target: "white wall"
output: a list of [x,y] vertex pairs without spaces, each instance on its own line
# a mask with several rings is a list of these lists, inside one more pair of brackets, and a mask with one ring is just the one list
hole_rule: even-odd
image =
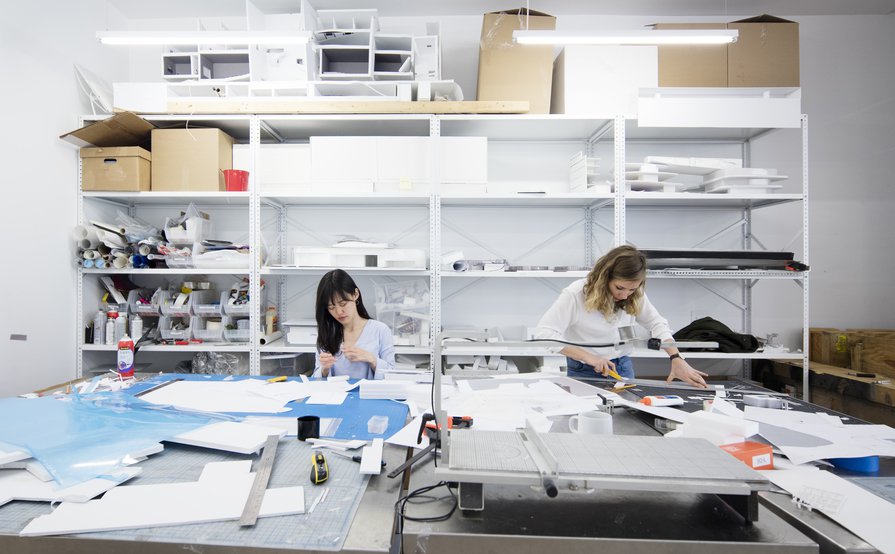
[[[8,237],[6,269],[2,273],[3,308],[0,320],[0,397],[17,394],[72,379],[76,374],[74,329],[76,276],[69,233],[76,220],[77,150],[56,137],[78,127],[78,116],[89,110],[76,85],[73,64],[77,63],[112,82],[126,77],[126,53],[98,45],[93,35],[97,29],[120,25],[120,17],[101,0],[75,2],[58,1],[48,8],[48,3],[5,2],[0,20],[0,57],[3,61],[2,110],[6,130],[0,138],[3,163],[0,181],[4,196],[4,212],[0,220],[0,236]],[[10,340],[12,334],[26,335],[26,341]]]
[[[0,225],[4,236],[22,237],[41,220],[49,230],[15,242],[16,254],[2,278],[6,307],[0,328],[0,396],[23,392],[73,378],[76,334],[73,329],[76,280],[68,231],[76,220],[75,151],[55,137],[77,126],[77,116],[89,110],[75,85],[71,64],[81,64],[112,82],[159,80],[158,50],[141,48],[127,50],[100,46],[94,39],[95,30],[127,28],[128,24],[101,0],[85,0],[76,4],[58,1],[49,14],[45,4],[11,3],[0,20],[0,47],[6,75],[15,76],[1,88],[8,132],[0,140],[5,162],[0,181],[9,201]],[[858,327],[895,327],[895,298],[888,283],[895,261],[887,252],[892,233],[895,126],[895,64],[891,57],[895,44],[895,15],[883,16],[826,16],[795,18],[801,25],[801,61],[804,111],[809,115],[811,190],[811,324],[817,326]],[[444,76],[460,83],[468,99],[474,99],[480,16],[440,18],[443,45]],[[559,29],[630,27],[658,21],[693,20],[697,18],[590,16],[559,19]],[[383,18],[382,27],[391,31],[421,33],[428,18]],[[129,22],[133,28],[152,28],[151,21]],[[10,341],[10,334],[27,334],[27,341]],[[734,19],[714,17],[704,21]]]

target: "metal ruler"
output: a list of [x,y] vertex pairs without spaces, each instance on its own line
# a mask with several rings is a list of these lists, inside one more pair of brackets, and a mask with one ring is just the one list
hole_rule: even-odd
[[254,526],[258,517],[264,496],[269,480],[279,440],[279,435],[269,435],[265,443],[261,457],[256,468],[255,478],[241,517],[239,521],[240,526],[244,527],[249,526]]

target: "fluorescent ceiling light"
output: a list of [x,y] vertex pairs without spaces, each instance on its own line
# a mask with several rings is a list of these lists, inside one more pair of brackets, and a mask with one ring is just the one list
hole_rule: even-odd
[[539,30],[517,30],[513,32],[513,37],[517,44],[542,45],[660,45],[690,44],[694,45],[725,44],[735,42],[738,36],[738,30],[654,30],[608,31],[580,32]]
[[275,45],[294,44],[308,44],[310,36],[308,32],[296,32],[292,33],[264,31],[155,31],[137,32],[123,31],[96,32],[97,39],[103,44],[116,45],[239,45],[262,44]]

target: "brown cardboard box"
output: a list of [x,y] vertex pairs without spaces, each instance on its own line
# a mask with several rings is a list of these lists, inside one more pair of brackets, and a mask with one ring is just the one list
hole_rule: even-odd
[[139,146],[150,149],[150,131],[155,128],[153,124],[130,112],[122,112],[106,119],[94,122],[74,131],[61,135],[59,138],[80,147],[90,146],[103,147],[130,146]]
[[512,31],[524,29],[535,30],[555,30],[556,18],[544,13],[520,8],[484,14],[480,45],[477,90],[477,99],[481,101],[493,100],[510,101],[528,100],[530,104],[529,113],[548,114],[550,109],[553,67],[553,46],[518,45],[513,42]]
[[[728,87],[728,56],[727,45],[680,45],[666,46],[658,46],[658,86],[663,87]],[[665,23],[653,25],[656,30],[681,30],[698,29],[703,30],[726,29],[727,25],[723,23],[694,23],[670,24]]]
[[730,44],[727,49],[728,87],[800,87],[799,48],[799,25],[795,22],[765,14],[760,16],[728,23],[727,28],[739,31],[737,42]]
[[219,129],[153,129],[151,138],[153,159],[152,168],[152,191],[225,191],[225,185],[222,170],[232,168],[232,155],[234,139]]
[[151,165],[151,153],[141,147],[114,147],[108,148],[86,147],[80,149],[80,156],[82,160],[82,176],[81,185],[83,191],[150,191]]

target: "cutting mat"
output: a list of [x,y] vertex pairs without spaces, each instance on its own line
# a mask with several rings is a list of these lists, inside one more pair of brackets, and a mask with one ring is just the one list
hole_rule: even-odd
[[[315,486],[309,483],[311,452],[309,444],[284,438],[279,445],[269,484],[270,488],[300,485],[304,486],[306,513],[325,488],[329,490],[326,497],[312,512],[298,515],[262,518],[251,528],[240,528],[237,520],[222,522],[83,534],[76,536],[84,538],[235,546],[336,551],[340,549],[347,535],[369,478],[358,474],[358,463],[333,456],[326,458],[332,475],[325,485]],[[254,467],[258,457],[224,453],[189,446],[167,445],[165,451],[139,463],[144,472],[128,484],[138,485],[195,481],[208,462],[252,459]],[[16,502],[0,507],[0,533],[17,534],[32,518],[51,512],[49,503]]]

